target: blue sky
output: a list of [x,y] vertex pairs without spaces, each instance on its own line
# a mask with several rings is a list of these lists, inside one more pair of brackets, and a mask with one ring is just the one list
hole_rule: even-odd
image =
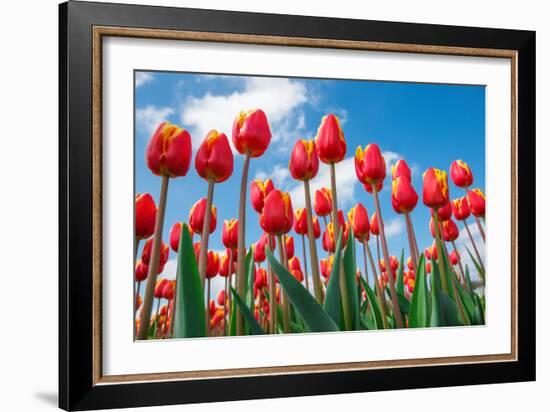
[[[194,153],[209,130],[216,129],[231,137],[231,125],[236,114],[242,109],[261,108],[266,112],[273,135],[271,144],[264,156],[252,160],[248,179],[272,177],[276,186],[291,193],[294,207],[303,206],[302,185],[291,178],[287,167],[291,149],[297,138],[314,138],[323,115],[333,112],[340,117],[347,143],[347,158],[337,166],[337,178],[339,205],[345,212],[357,202],[362,202],[372,215],[374,208],[372,196],[365,191],[357,180],[353,164],[353,157],[357,146],[377,142],[384,154],[388,168],[402,157],[413,168],[413,184],[421,198],[422,172],[431,166],[448,170],[452,160],[462,159],[470,165],[474,175],[474,186],[485,190],[485,90],[484,86],[423,84],[394,82],[206,75],[185,73],[135,72],[135,187],[137,193],[150,192],[158,202],[160,179],[149,171],[144,162],[145,145],[159,122],[167,120],[184,127],[191,133]],[[194,160],[187,176],[170,180],[163,240],[168,241],[169,228],[178,220],[187,220],[190,207],[199,199],[206,196],[206,183],[195,173]],[[214,202],[218,209],[218,225],[210,240],[210,249],[222,251],[221,230],[223,220],[237,217],[238,197],[243,158],[236,153],[234,173],[228,181],[215,185]],[[403,247],[408,257],[408,244],[403,215],[394,214],[390,200],[391,176],[388,172],[381,195],[382,213],[385,222],[390,253],[399,256]],[[429,214],[421,200],[412,215],[419,246],[422,250],[432,242],[428,227]],[[246,234],[247,244],[257,241],[261,233],[257,214],[248,202]],[[311,182],[312,189],[329,186],[328,168],[322,164],[318,177]],[[173,279],[175,273],[175,253],[171,252],[170,261],[162,275]],[[462,196],[465,192],[450,183],[451,198]],[[297,255],[301,257],[301,243],[295,238]],[[358,267],[363,268],[362,254],[357,253]],[[460,224],[461,233],[459,245],[467,238]],[[325,256],[319,239],[318,246],[321,257]],[[214,282],[216,289],[222,282]],[[473,234],[478,230],[472,225]]]

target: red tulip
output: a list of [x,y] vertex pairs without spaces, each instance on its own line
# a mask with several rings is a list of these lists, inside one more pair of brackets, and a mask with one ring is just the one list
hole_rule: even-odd
[[182,223],[180,222],[176,222],[172,227],[169,234],[170,246],[171,247],[173,251],[178,252],[179,245],[181,232]]
[[315,142],[312,140],[297,140],[293,149],[289,163],[289,169],[291,174],[294,179],[305,181],[313,178],[317,175],[319,167],[319,159],[317,154]]
[[435,242],[434,240],[433,244],[425,249],[425,253],[426,257],[428,260],[431,259],[437,260],[438,258],[438,254],[437,247]]
[[374,212],[371,218],[370,223],[370,229],[372,234],[377,236],[380,234],[379,227],[378,216],[376,212]]
[[154,291],[154,297],[159,299],[163,297],[163,292],[164,288],[168,282],[168,280],[166,279],[161,279],[156,282],[156,283]]
[[269,247],[271,251],[275,250],[276,244],[275,237],[264,232],[261,236],[259,242],[263,244],[264,250],[265,248],[269,241]]
[[229,220],[224,220],[222,228],[222,242],[226,248],[233,249],[237,248],[238,244],[238,219],[231,219]]
[[267,273],[265,269],[260,267],[259,267],[255,269],[254,282],[254,286],[255,288],[260,290],[263,288],[267,287]]
[[256,179],[251,182],[250,189],[250,197],[253,208],[259,213],[262,213],[264,206],[264,202],[266,197],[274,188],[273,182],[269,178],[264,181],[260,179]]
[[225,290],[221,289],[217,296],[217,301],[218,305],[222,306],[222,308],[225,304],[226,303]]
[[387,285],[389,280],[388,276],[386,272],[381,272],[379,279],[379,286],[381,290],[383,290],[385,289]]
[[295,256],[294,255],[295,251],[294,246],[294,238],[291,236],[285,236],[285,248],[286,258],[289,259],[290,259]]
[[[168,245],[163,242],[161,244],[159,262],[159,273],[161,273],[164,266],[168,259],[169,255],[169,249]],[[147,265],[149,265],[151,255],[153,239],[151,238],[146,242],[142,251],[141,260]]]
[[342,210],[338,210],[337,216],[338,220],[340,226],[343,226],[345,223],[345,219],[344,214]]
[[261,242],[252,243],[253,249],[254,262],[259,263],[260,263],[266,260],[265,244]]
[[171,177],[185,176],[188,172],[192,154],[191,135],[185,130],[168,122],[163,122],[159,126],[147,144],[145,157],[147,165],[152,172],[156,175],[161,176],[165,175]]
[[290,272],[294,278],[300,282],[300,283],[304,281],[304,275],[302,271],[302,270],[291,269]]
[[[193,205],[190,211],[189,218],[189,223],[191,228],[194,232],[198,234],[202,234],[203,227],[204,223],[207,199],[206,198],[202,198]],[[217,208],[213,205],[211,209],[211,217],[209,233],[211,233],[215,230],[217,221]]]
[[211,317],[215,315],[217,310],[216,307],[215,301],[213,300],[211,300],[209,304],[209,309],[210,315]]
[[[230,275],[229,270],[229,257],[228,253],[225,253],[220,256],[219,257],[219,272],[220,276],[224,277],[228,277]],[[236,260],[234,256],[233,258],[232,266],[231,270],[231,274],[234,274],[236,271]],[[235,254],[232,255],[235,256]]]
[[207,258],[206,274],[206,278],[210,279],[214,277],[218,274],[220,268],[220,264],[219,257],[218,253],[213,251],[208,251]]
[[348,219],[352,229],[354,236],[361,241],[369,239],[370,235],[370,226],[368,213],[365,207],[361,203],[357,203],[354,207],[352,207],[348,213]]
[[[363,185],[366,191],[371,194],[373,193],[373,184],[366,183]],[[381,180],[374,184],[377,192],[379,192],[382,190],[383,186],[383,180]]]
[[412,259],[410,256],[407,259],[407,267],[408,267],[410,271],[412,271],[416,270],[416,269],[413,264]]
[[[450,201],[448,201],[445,205],[437,209],[439,221],[445,221],[451,218],[452,212],[452,206]],[[433,209],[431,209],[431,214],[433,217]]]
[[411,212],[415,208],[418,201],[418,196],[415,190],[410,181],[406,176],[401,176],[392,181],[392,194],[391,198],[393,210],[397,213],[406,213]]
[[395,180],[400,177],[403,177],[410,182],[411,182],[411,171],[407,164],[405,160],[401,159],[400,158],[391,168],[392,176],[392,180]]
[[[334,232],[333,223],[331,222],[327,224],[327,227],[323,235],[322,244],[323,248],[325,251],[334,253],[336,248],[336,240],[338,240],[334,238]],[[343,226],[344,230],[342,236],[342,245],[346,245],[348,240],[349,230],[349,223],[346,222]]]
[[246,111],[241,111],[236,117],[233,126],[232,135],[232,139],[234,146],[239,153],[244,155],[248,155],[253,158],[261,156],[269,146],[271,138],[271,133],[267,118],[264,112],[260,109]]
[[[399,261],[398,261],[396,256],[390,256],[390,268],[393,274],[398,268],[399,266]],[[387,270],[384,259],[380,259],[379,265],[381,271],[386,272]]]
[[467,163],[461,160],[456,160],[451,163],[450,172],[451,178],[455,185],[459,187],[466,188],[470,186],[473,182],[473,176],[471,171]]
[[135,279],[138,283],[146,279],[148,275],[149,266],[146,264],[141,260],[139,260],[136,266],[135,273]]
[[318,156],[325,163],[338,163],[345,157],[346,151],[346,143],[342,129],[338,117],[333,114],[328,115],[323,117],[315,139]]
[[485,197],[482,191],[478,188],[468,191],[467,195],[467,199],[470,211],[474,216],[479,217],[485,217]]
[[446,172],[432,167],[427,170],[423,175],[423,201],[425,205],[431,208],[439,208],[445,205],[449,200],[449,190]]
[[386,164],[384,159],[377,144],[370,144],[365,147],[364,152],[360,145],[357,147],[355,157],[355,168],[357,176],[360,182],[364,184],[376,184],[381,181],[383,181],[386,175]]
[[289,194],[280,190],[276,189],[268,194],[265,200],[265,206],[260,217],[260,226],[268,233],[274,235],[286,234],[292,227],[294,218],[293,213],[291,199]]
[[453,220],[451,219],[450,219],[445,221],[441,222],[442,230],[442,234],[445,241],[449,241],[449,242],[453,241],[457,239],[459,235],[459,231],[457,226]]
[[317,239],[319,238],[321,234],[319,221],[317,217],[318,216],[313,216],[312,219],[313,220],[314,234],[315,239]]
[[454,250],[450,253],[449,258],[450,260],[452,265],[456,265],[458,264],[460,260],[460,257],[459,253],[455,250]]
[[294,215],[294,224],[293,224],[295,232],[300,235],[307,235],[308,231],[307,224],[307,216],[305,208],[299,208],[295,210]]
[[197,263],[199,258],[200,253],[201,245],[200,247],[200,242],[196,242],[193,244],[195,256]]
[[317,215],[322,217],[330,214],[332,210],[332,198],[330,189],[326,188],[322,188],[315,192],[314,203],[314,210]]
[[174,298],[175,288],[175,281],[167,281],[164,286],[162,292],[163,298],[168,299],[166,300],[171,300]]
[[212,180],[217,183],[227,180],[231,175],[233,171],[233,155],[226,135],[215,130],[211,130],[207,135],[197,151],[195,158],[195,167],[199,176],[207,180]]
[[455,219],[461,221],[467,219],[470,215],[470,211],[467,199],[465,195],[463,197],[452,200],[452,211]]
[[152,197],[148,192],[144,194],[137,194],[135,200],[135,221],[136,239],[145,239],[151,236],[154,232],[157,209],[154,201]]
[[426,262],[426,273],[429,273],[427,274],[431,273],[431,264],[430,262]]
[[322,259],[320,259],[320,265],[321,273],[324,278],[328,280],[329,279],[332,268],[333,262],[333,255],[330,255],[332,256]]
[[407,289],[409,293],[413,293],[415,284],[415,279],[411,278],[409,278],[406,283]]

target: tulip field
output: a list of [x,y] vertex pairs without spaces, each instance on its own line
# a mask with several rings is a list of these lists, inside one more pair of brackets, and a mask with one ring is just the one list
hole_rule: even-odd
[[[433,162],[420,169],[418,184],[413,179],[415,158],[406,155],[388,164],[382,142],[368,136],[352,146],[346,135],[346,125],[336,113],[328,111],[317,118],[317,133],[306,138],[296,136],[288,140],[286,151],[276,151],[287,167],[277,170],[293,184],[292,192],[277,184],[277,178],[251,176],[251,167],[260,165],[273,149],[272,121],[258,102],[258,107],[244,107],[233,115],[231,130],[212,130],[205,135],[192,138],[190,131],[170,121],[159,121],[146,141],[141,141],[145,157],[135,159],[156,182],[155,192],[135,194],[135,235],[134,312],[136,340],[393,329],[485,325],[485,197],[482,189],[474,187],[474,176],[466,154],[457,151],[452,161],[442,165],[433,149]],[[180,211],[174,194],[190,175],[197,177],[192,192],[203,194],[189,200],[193,206]],[[352,180],[361,187],[351,203],[338,165],[348,156],[354,159],[348,164]],[[403,229],[404,245],[396,247],[389,232],[396,221]],[[327,171],[327,186],[318,187],[320,168]],[[178,210],[177,219],[166,222],[166,208]],[[218,221],[220,210],[234,210],[234,216]],[[230,195],[218,201],[218,192],[230,188]],[[347,194],[345,204],[338,195]],[[223,243],[223,250],[212,245]],[[171,278],[162,275],[171,270]]]

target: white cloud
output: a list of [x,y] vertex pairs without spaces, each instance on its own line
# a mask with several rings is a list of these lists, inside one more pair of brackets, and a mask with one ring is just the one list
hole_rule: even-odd
[[401,235],[404,231],[405,227],[403,219],[400,215],[386,222],[385,223],[384,228],[384,232],[387,238],[389,238]]
[[137,88],[141,86],[151,82],[155,79],[153,75],[149,73],[145,72],[137,72],[135,76],[135,87]]
[[270,177],[276,187],[284,187],[286,183],[291,177],[289,169],[286,165],[275,165],[273,169],[269,173],[263,170],[259,170],[255,175],[254,179],[258,179],[265,180]]
[[306,86],[301,82],[282,78],[247,78],[244,82],[244,89],[223,95],[214,95],[209,92],[201,97],[189,97],[182,106],[181,121],[190,128],[194,147],[198,147],[208,132],[213,129],[224,132],[230,139],[234,118],[242,110],[248,110],[254,108],[261,108],[266,113],[272,132],[272,144],[282,143],[298,138],[297,131],[302,130],[305,124],[305,117],[300,107],[308,102]]
[[158,107],[151,105],[147,105],[146,107],[137,109],[136,112],[136,122],[138,129],[145,130],[148,134],[152,134],[156,129],[161,122],[168,120],[166,119],[174,113],[174,109],[167,107]]

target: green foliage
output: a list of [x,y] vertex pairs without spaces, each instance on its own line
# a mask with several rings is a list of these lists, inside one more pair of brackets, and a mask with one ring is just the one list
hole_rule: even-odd
[[255,318],[253,313],[250,309],[234,289],[235,288],[231,287],[230,288],[234,301],[239,308],[243,316],[249,327],[250,335],[262,335],[265,333],[261,326],[258,323]]

